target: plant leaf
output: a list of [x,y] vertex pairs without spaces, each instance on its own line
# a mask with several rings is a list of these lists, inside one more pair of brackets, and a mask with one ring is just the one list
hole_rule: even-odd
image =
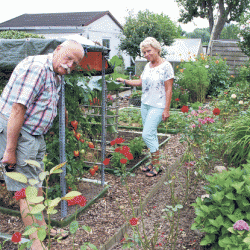
[[69,229],[71,234],[75,234],[78,229],[78,222],[76,221],[72,221],[70,224],[70,228]]
[[36,214],[43,211],[45,208],[46,207],[42,204],[37,204],[39,205],[34,206],[32,210],[31,209],[31,214]]
[[26,176],[20,173],[14,172],[6,172],[6,175],[10,178],[14,180],[18,181],[22,183],[27,183],[27,181],[28,181]]
[[41,166],[39,162],[32,160],[25,160],[25,162],[29,165],[35,166],[36,167],[40,169],[41,169]]

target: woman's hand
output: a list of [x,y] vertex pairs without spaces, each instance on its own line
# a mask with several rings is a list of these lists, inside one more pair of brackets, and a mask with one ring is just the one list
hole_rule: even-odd
[[124,79],[122,78],[117,78],[116,81],[120,82],[124,82]]
[[165,108],[162,114],[162,119],[163,121],[167,120],[170,116],[169,109],[167,109]]

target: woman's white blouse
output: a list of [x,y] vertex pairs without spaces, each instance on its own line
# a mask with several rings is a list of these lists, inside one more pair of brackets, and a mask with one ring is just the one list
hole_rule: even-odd
[[163,63],[158,66],[152,68],[150,67],[150,63],[147,63],[141,76],[142,82],[142,94],[141,103],[160,108],[165,108],[166,102],[165,81],[174,78],[174,71],[172,66],[168,61],[164,61]]

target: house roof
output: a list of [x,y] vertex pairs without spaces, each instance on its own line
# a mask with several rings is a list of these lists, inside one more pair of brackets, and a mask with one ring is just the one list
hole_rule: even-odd
[[73,26],[87,26],[97,20],[106,15],[109,15],[114,22],[122,29],[124,28],[121,25],[114,17],[109,11],[103,11],[99,12],[82,12],[60,13],[55,13],[33,14],[24,14],[4,22],[0,24],[0,29],[6,28],[6,29],[26,27],[49,27],[54,26],[54,27],[58,26],[62,27],[62,26],[66,27]]
[[[167,53],[164,57],[167,61],[172,62],[181,62],[182,60],[187,61],[190,59],[193,60],[202,50],[202,46],[201,39],[175,39],[174,43],[170,46],[164,46],[163,48]],[[140,61],[144,61],[147,59],[143,58],[138,58],[135,60]]]

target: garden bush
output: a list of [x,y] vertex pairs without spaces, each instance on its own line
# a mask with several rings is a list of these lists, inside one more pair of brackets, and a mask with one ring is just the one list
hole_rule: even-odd
[[245,220],[249,225],[250,219],[249,209],[250,207],[250,200],[249,196],[250,188],[250,162],[249,162],[241,167],[235,168],[230,168],[229,171],[224,171],[219,174],[207,175],[206,178],[209,184],[204,187],[208,197],[203,200],[199,197],[196,199],[196,203],[191,204],[194,206],[196,216],[195,221],[192,225],[191,229],[193,230],[197,229],[207,234],[201,241],[200,245],[209,246],[216,250],[223,249],[248,249],[248,245],[244,244],[240,245],[238,241],[238,236],[231,232],[231,226],[239,220]]

